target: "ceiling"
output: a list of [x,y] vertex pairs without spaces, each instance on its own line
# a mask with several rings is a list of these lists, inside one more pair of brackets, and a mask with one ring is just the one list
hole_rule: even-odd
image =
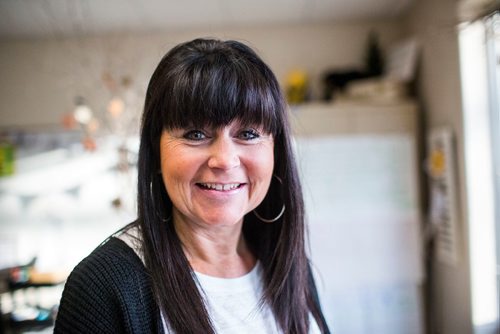
[[228,27],[269,24],[274,23],[304,23],[346,20],[362,20],[392,18],[404,14],[414,0],[0,0],[0,38],[44,37],[71,36],[106,33],[122,31],[142,31],[206,27]]

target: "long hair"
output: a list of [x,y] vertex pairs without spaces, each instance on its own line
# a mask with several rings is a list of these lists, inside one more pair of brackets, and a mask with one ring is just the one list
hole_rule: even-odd
[[172,330],[177,333],[214,333],[214,329],[196,282],[193,270],[183,252],[181,242],[171,221],[172,203],[166,191],[160,173],[160,136],[165,129],[193,126],[224,126],[236,120],[245,125],[258,124],[274,137],[274,173],[282,182],[272,182],[262,203],[256,208],[262,217],[275,217],[284,204],[286,208],[284,215],[277,221],[271,224],[262,223],[251,211],[244,217],[243,234],[255,256],[260,260],[263,270],[264,293],[262,303],[267,303],[284,333],[308,333],[310,313],[324,332],[329,332],[320,308],[305,249],[304,204],[291,142],[291,134],[286,105],[274,74],[252,49],[237,41],[222,41],[210,39],[197,39],[177,46],[165,55],[154,72],[148,86],[142,120],[141,139],[138,163],[138,222],[143,242],[142,246],[146,267],[151,276],[153,292],[161,311]]

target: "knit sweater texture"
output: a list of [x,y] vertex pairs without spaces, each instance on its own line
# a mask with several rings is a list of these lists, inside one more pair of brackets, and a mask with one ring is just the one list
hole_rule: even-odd
[[132,249],[121,240],[113,237],[93,251],[90,255],[77,265],[68,278],[63,293],[55,325],[54,333],[97,333],[164,333],[159,309],[153,296],[150,279],[141,260]]

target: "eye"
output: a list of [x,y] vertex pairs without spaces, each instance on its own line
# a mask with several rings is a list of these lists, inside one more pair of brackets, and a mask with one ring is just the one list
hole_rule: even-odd
[[199,130],[190,130],[183,134],[183,138],[190,140],[196,141],[200,141],[206,139],[207,137],[207,136],[203,131]]
[[241,131],[238,136],[240,139],[249,141],[250,140],[258,139],[260,136],[259,132],[253,129],[248,129]]

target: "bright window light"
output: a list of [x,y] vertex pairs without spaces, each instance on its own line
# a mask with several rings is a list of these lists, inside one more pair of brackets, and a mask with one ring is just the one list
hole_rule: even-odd
[[462,26],[459,33],[461,75],[464,122],[464,139],[466,163],[466,182],[468,201],[469,252],[471,269],[472,313],[473,324],[476,329],[485,326],[490,326],[498,322],[498,294],[496,282],[495,229],[494,180],[490,128],[487,61],[485,27],[481,21]]

